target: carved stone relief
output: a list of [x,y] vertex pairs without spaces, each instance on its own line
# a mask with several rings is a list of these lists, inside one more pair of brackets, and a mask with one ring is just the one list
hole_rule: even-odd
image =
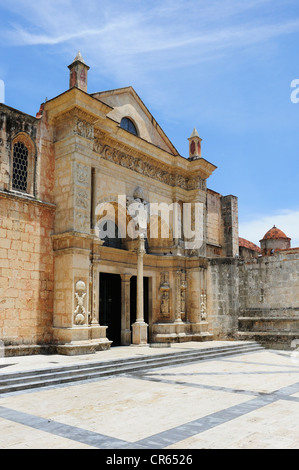
[[84,305],[84,301],[86,296],[86,287],[85,283],[81,280],[78,280],[75,286],[75,296],[77,305],[74,314],[74,321],[75,325],[81,325],[85,323],[86,317],[86,310]]
[[177,271],[177,302],[176,321],[186,321],[186,296],[187,282],[187,278],[186,271],[184,270],[179,270],[181,271]]
[[85,213],[77,211],[75,213],[75,219],[74,223],[76,230],[80,231],[81,232],[88,232],[90,227],[90,217],[88,213]]
[[82,188],[78,188],[76,192],[76,196],[75,203],[76,207],[82,208],[84,209],[88,209],[89,205],[89,199],[88,201],[89,196],[86,190]]
[[161,296],[160,313],[161,319],[166,320],[170,319],[169,318],[170,310],[170,291],[169,276],[169,272],[164,271],[166,272],[161,272],[160,277],[160,288]]
[[149,220],[150,208],[149,204],[144,198],[143,188],[137,187],[134,192],[133,197],[127,197],[126,202],[127,213],[129,214],[132,219],[134,225],[134,229],[135,235],[142,234],[146,237],[147,235],[147,227]]
[[94,136],[94,128],[92,124],[79,118],[77,118],[74,125],[73,132],[78,135],[82,137],[86,138],[90,140],[93,140]]
[[181,175],[175,174],[170,172],[166,166],[164,169],[149,162],[135,155],[130,154],[121,150],[115,149],[108,145],[101,142],[98,136],[94,139],[94,146],[93,148],[95,152],[100,154],[104,159],[154,179],[169,185],[173,187],[178,186],[187,190],[199,189],[206,190],[206,181],[198,176],[191,178]]
[[206,309],[206,299],[207,297],[205,291],[202,291],[202,294],[200,296],[200,315],[201,321],[206,321],[207,316]]
[[89,168],[80,164],[81,163],[76,163],[75,172],[75,176],[76,182],[80,184],[81,185],[88,186],[90,182]]

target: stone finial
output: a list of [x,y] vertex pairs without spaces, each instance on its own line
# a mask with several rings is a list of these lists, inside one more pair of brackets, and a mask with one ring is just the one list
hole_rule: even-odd
[[73,62],[68,67],[70,71],[70,76],[69,87],[70,89],[75,87],[80,89],[85,92],[87,92],[87,77],[88,71],[90,67],[86,65],[86,64],[80,52],[79,50]]
[[201,143],[202,139],[200,138],[196,128],[194,128],[192,133],[188,140],[189,140],[189,158],[192,159],[201,158]]
[[79,61],[84,64],[86,65],[84,60],[82,56],[80,51],[79,50],[73,62]]

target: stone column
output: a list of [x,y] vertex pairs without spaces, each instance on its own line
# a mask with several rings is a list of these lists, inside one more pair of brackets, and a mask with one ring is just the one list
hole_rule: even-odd
[[144,236],[141,234],[138,241],[137,256],[137,315],[136,322],[132,325],[133,335],[133,344],[147,344],[147,329],[148,325],[144,321],[144,312],[143,289],[143,256],[145,252],[145,245]]
[[130,284],[131,274],[121,274],[121,296],[122,300],[121,309],[121,345],[130,345],[131,343],[130,317]]
[[[99,320],[99,306],[100,298],[99,300],[100,283],[100,279],[99,272],[95,263],[93,263],[92,266],[92,310],[90,328],[91,326],[91,332],[90,334],[92,339],[96,338],[100,338],[101,347],[106,343],[110,346],[111,342],[107,338],[107,326],[100,325]],[[103,347],[102,349],[107,349]]]
[[175,318],[174,322],[177,323],[183,323],[181,316],[181,271],[177,271],[176,282],[176,293],[177,299],[175,307]]

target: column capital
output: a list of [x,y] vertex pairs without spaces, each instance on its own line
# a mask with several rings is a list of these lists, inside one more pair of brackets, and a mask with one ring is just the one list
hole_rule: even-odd
[[122,283],[123,282],[130,282],[130,280],[133,275],[131,274],[125,273],[121,273],[120,275]]

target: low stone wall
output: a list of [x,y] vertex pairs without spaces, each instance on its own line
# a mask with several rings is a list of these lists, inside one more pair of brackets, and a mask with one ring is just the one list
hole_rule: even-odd
[[291,349],[293,341],[299,338],[299,251],[291,250],[286,252],[282,251],[272,256],[260,257],[250,261],[246,260],[239,263],[239,283],[240,313],[238,322],[239,338],[258,341],[268,347],[283,349]]

